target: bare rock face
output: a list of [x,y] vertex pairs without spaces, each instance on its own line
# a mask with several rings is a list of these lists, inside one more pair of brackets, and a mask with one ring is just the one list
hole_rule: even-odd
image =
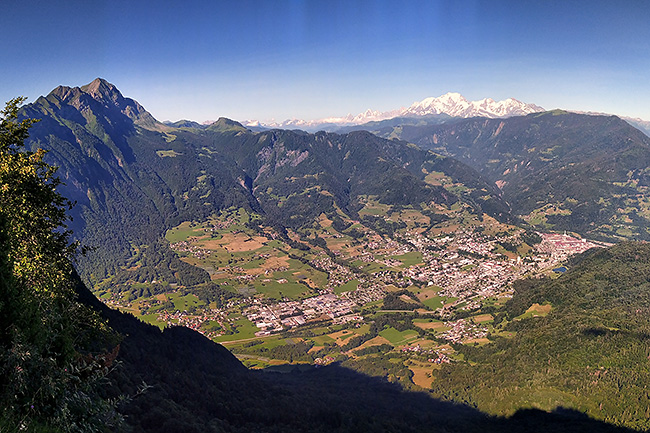
[[132,123],[143,128],[153,130],[166,130],[166,126],[159,122],[136,101],[130,98],[125,98],[117,88],[117,87],[103,79],[97,78],[87,85],[80,87],[59,86],[46,97],[41,97],[36,101],[42,103],[46,101],[60,109],[65,110],[67,106],[78,110],[88,121],[92,121],[92,113],[97,112],[100,105],[113,116],[119,114],[127,118],[122,121],[127,124]]

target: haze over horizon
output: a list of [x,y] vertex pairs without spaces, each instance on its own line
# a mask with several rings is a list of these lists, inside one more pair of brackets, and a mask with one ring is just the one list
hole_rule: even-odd
[[650,84],[645,77],[650,69],[650,2],[638,1],[607,2],[555,2],[476,1],[459,3],[448,1],[395,3],[391,2],[296,1],[188,2],[181,10],[171,2],[69,1],[62,5],[44,1],[27,4],[12,0],[4,3],[0,23],[6,38],[0,50],[4,63],[0,71],[0,98],[2,102],[23,94],[33,101],[59,85],[82,86],[101,76],[117,86],[124,95],[136,99],[159,120],[189,119],[201,122],[223,116],[239,120],[284,120],[292,117],[308,120],[359,113],[367,109],[390,111],[429,97],[457,91],[469,100],[513,98],[545,107],[609,113],[650,120]]

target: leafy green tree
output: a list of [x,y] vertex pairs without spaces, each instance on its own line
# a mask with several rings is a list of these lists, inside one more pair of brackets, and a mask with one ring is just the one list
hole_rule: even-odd
[[106,345],[117,343],[110,330],[91,309],[77,302],[77,279],[71,262],[79,245],[70,242],[70,233],[66,228],[67,212],[73,205],[55,190],[61,181],[55,176],[56,169],[43,161],[45,151],[26,152],[23,144],[35,119],[18,120],[18,110],[24,98],[10,100],[0,114],[0,431],[17,431],[45,429],[65,431],[100,431],[111,422],[114,412],[111,404],[98,396],[97,380],[104,377],[115,354],[106,352]]

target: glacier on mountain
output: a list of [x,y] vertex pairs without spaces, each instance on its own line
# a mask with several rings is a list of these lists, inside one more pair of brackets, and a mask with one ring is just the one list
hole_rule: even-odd
[[374,121],[379,121],[399,117],[413,117],[439,115],[446,115],[463,118],[478,117],[498,118],[524,115],[545,110],[536,104],[528,104],[512,98],[501,101],[495,101],[490,98],[474,101],[469,101],[459,93],[450,92],[438,97],[429,97],[415,102],[408,107],[403,107],[399,109],[383,112],[369,109],[356,115],[349,114],[343,117],[332,117],[309,121],[298,119],[289,119],[282,122],[260,122],[256,120],[244,121],[245,125],[263,126],[270,128],[295,128],[309,130],[327,127],[340,127],[358,125]]

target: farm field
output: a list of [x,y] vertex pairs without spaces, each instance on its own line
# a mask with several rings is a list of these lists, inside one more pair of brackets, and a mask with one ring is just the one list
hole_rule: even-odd
[[382,331],[378,334],[383,337],[389,341],[393,346],[397,346],[409,343],[417,338],[418,333],[412,330],[401,331],[401,332],[394,328],[390,327]]

